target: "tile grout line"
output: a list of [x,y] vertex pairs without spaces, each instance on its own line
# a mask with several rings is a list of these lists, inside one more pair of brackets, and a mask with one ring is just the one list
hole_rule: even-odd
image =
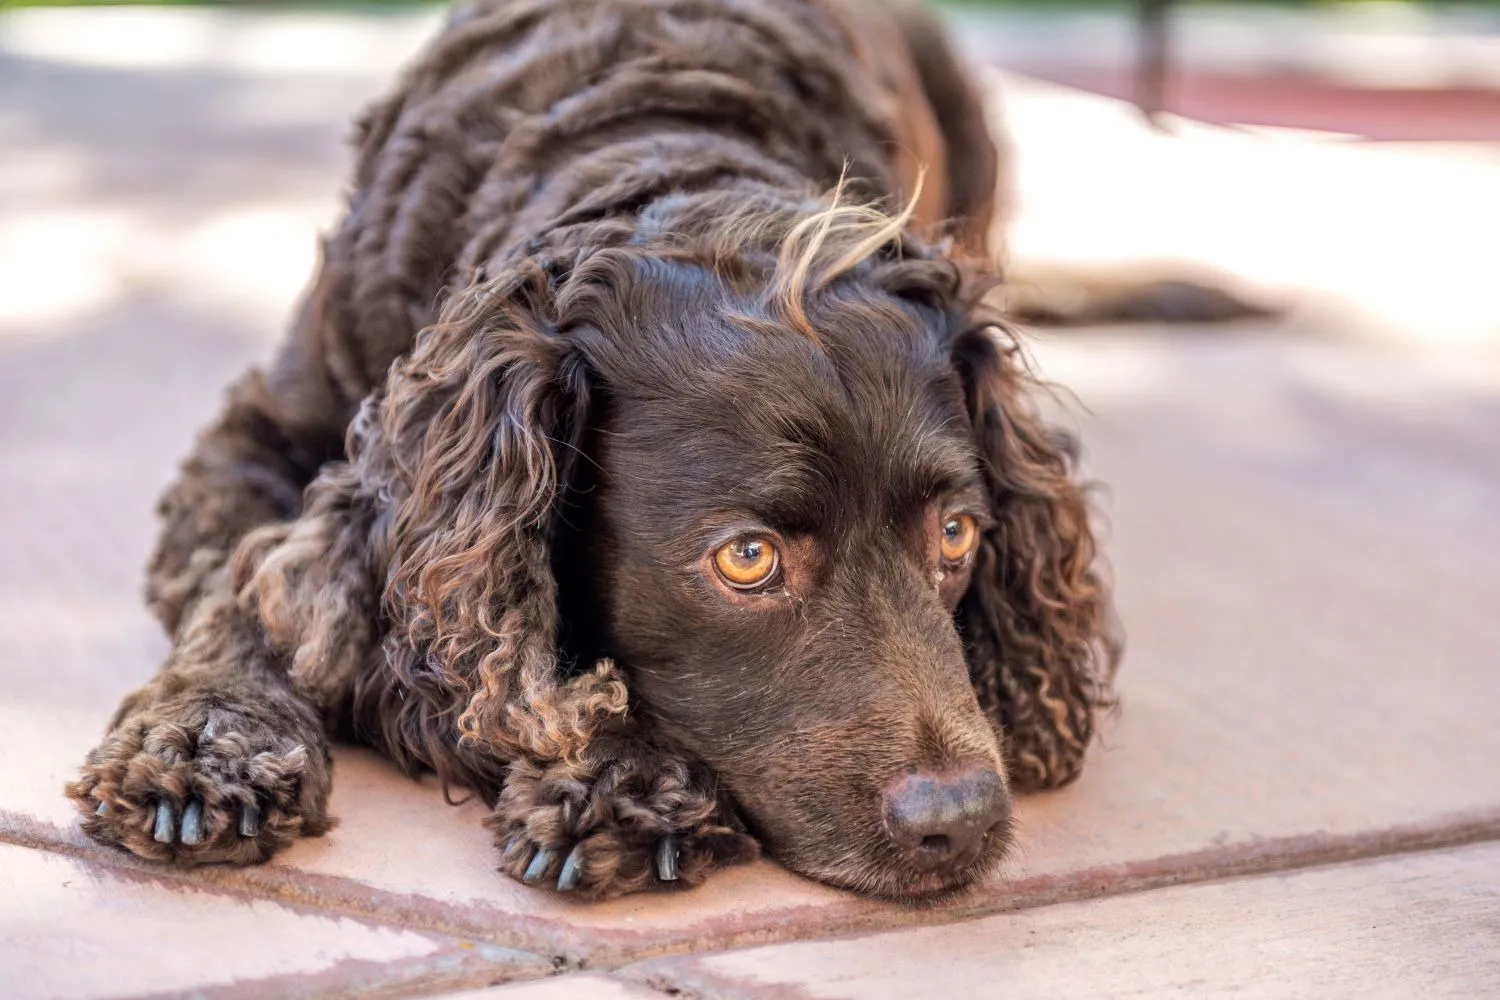
[[446,904],[423,896],[378,889],[345,877],[321,875],[273,864],[238,867],[213,865],[185,868],[163,865],[94,843],[81,835],[75,827],[63,828],[0,808],[0,843],[64,856],[133,877],[182,884],[209,891],[231,893],[316,912],[350,917],[395,927],[465,939],[479,940],[527,951],[535,951],[493,933],[493,923],[478,919],[440,919],[439,914],[485,910],[484,904]]
[[[949,908],[941,921],[914,921],[852,930],[830,927],[823,932],[801,936],[787,935],[765,944],[789,944],[804,941],[832,941],[1041,909],[1057,905],[1132,896],[1177,887],[1207,886],[1242,879],[1273,877],[1362,862],[1390,860],[1413,855],[1500,842],[1500,809],[1450,815],[1448,823],[1410,824],[1371,833],[1341,836],[1310,835],[1286,837],[1242,846],[1243,859],[1212,861],[1213,856],[1236,852],[1219,849],[1164,856],[1149,862],[1126,863],[1078,872],[1079,879],[1058,879],[1058,889],[1051,898]],[[774,1000],[787,995],[775,984],[753,984],[718,974],[691,960],[754,946],[740,945],[683,954],[679,960],[636,959],[607,967],[610,976],[679,1000]],[[1127,873],[1109,889],[1092,888],[1081,875]],[[1202,858],[1199,864],[1186,864],[1170,872],[1171,862],[1185,862]],[[1149,869],[1167,862],[1157,874]],[[1292,848],[1277,861],[1282,847]],[[1298,844],[1310,848],[1297,854]]]
[[351,922],[367,928],[415,934],[435,942],[436,949],[426,954],[385,959],[344,958],[323,969],[248,977],[172,990],[133,994],[128,1000],[255,1000],[267,996],[296,1000],[393,1000],[543,980],[569,971],[563,959],[480,939],[457,928],[423,926],[391,917],[395,911],[363,910],[320,902],[306,897],[264,892],[241,880],[192,877],[188,870],[169,868],[68,836],[67,831],[0,809],[0,845],[47,853],[79,862],[90,874],[128,882],[202,892],[247,903],[272,903],[302,917]]
[[279,1000],[402,1000],[500,986],[539,982],[558,974],[542,965],[517,964],[513,955],[496,955],[481,947],[447,946],[427,955],[386,960],[346,958],[317,971],[286,973],[135,995],[127,1000],[259,1000],[264,997],[275,997]]
[[1058,904],[1127,895],[1163,888],[1266,875],[1500,840],[1500,807],[1369,832],[1343,835],[1307,834],[1095,867],[1060,876],[1031,876],[927,907],[899,907],[858,898],[801,911],[771,911],[759,918],[708,917],[689,933],[592,929],[535,915],[520,916],[485,903],[445,903],[431,898],[372,887],[350,878],[312,874],[279,867],[168,869],[88,842],[54,826],[0,809],[0,842],[62,855],[123,872],[269,900],[297,907],[457,938],[481,941],[543,957],[558,971],[590,970],[609,971],[650,958],[731,950],[786,941],[834,938],[952,922]]

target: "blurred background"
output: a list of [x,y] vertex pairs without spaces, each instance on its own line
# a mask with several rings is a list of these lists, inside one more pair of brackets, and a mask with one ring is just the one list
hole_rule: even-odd
[[[1097,273],[1161,270],[1204,274],[1325,333],[1451,344],[1487,343],[1500,335],[1500,298],[1491,293],[1500,234],[1500,0],[1465,4],[1323,0],[1253,4],[1151,0],[1093,4],[1068,0],[955,0],[944,7],[965,50],[992,74],[998,122],[1015,144],[1015,279],[1024,288],[1032,266],[1082,262]],[[333,219],[344,160],[340,141],[353,111],[379,90],[440,17],[437,5],[407,3],[78,5],[15,0],[0,9],[0,195],[0,328],[19,335],[67,315],[82,316],[157,279],[200,298],[234,297],[242,318],[271,331],[312,259],[311,230]],[[55,254],[65,248],[71,264],[66,280],[54,272]],[[1153,112],[1152,129],[1136,105]]]

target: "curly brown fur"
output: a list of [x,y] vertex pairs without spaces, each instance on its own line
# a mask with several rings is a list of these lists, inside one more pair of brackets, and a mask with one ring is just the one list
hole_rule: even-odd
[[[1113,647],[1083,498],[1067,450],[1025,402],[1031,380],[980,303],[989,281],[951,257],[943,230],[977,253],[994,185],[995,151],[981,140],[979,101],[936,31],[916,14],[816,0],[491,0],[467,5],[360,129],[355,191],[291,337],[269,373],[242,380],[169,491],[147,592],[178,644],[159,677],[129,699],[71,791],[92,836],[159,859],[252,861],[326,822],[326,730],[371,742],[411,772],[429,769],[488,801],[506,874],[600,898],[677,877],[688,885],[764,846],[792,868],[840,885],[902,899],[954,889],[991,871],[1010,842],[1006,771],[1023,786],[1055,786],[1075,775],[1108,690]],[[782,562],[774,588],[737,592],[715,575],[711,555],[730,530],[774,540]],[[915,819],[939,784],[973,799],[966,826],[923,837]],[[937,541],[962,515],[985,529],[977,551],[949,564]],[[203,813],[200,843],[182,843],[189,803]],[[233,811],[254,804],[265,821],[243,836]],[[174,837],[158,839],[162,801]]]
[[970,673],[984,710],[1000,723],[1012,784],[1023,790],[1059,787],[1078,777],[1093,734],[1097,712],[1113,704],[1112,685],[1122,642],[1110,619],[1109,590],[1099,574],[1086,494],[1075,478],[1076,443],[1069,435],[1042,423],[1028,395],[1031,383],[1019,345],[993,316],[990,323],[973,328],[959,342],[955,360],[965,380],[971,417],[997,519],[980,544],[973,584],[964,598],[957,621],[970,649]]

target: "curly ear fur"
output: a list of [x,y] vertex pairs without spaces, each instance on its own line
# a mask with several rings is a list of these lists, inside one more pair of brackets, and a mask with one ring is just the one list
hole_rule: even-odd
[[1112,682],[1121,647],[1114,625],[1108,587],[1095,564],[1096,549],[1085,491],[1075,479],[1076,445],[1070,435],[1045,425],[1029,393],[1035,386],[1019,346],[997,322],[982,321],[956,338],[954,360],[963,380],[996,522],[982,539],[970,588],[956,616],[968,650],[971,675],[984,710],[1001,725],[1011,781],[1020,789],[1058,787],[1078,777],[1093,733],[1096,713],[1113,703]]
[[[383,391],[368,401],[350,431],[348,463],[332,466],[312,485],[302,521],[261,529],[247,538],[236,561],[241,600],[258,611],[271,643],[292,653],[294,683],[331,709],[347,704],[355,726],[407,766],[424,766],[493,800],[510,761],[577,761],[600,726],[626,710],[626,686],[610,664],[566,680],[556,663],[556,586],[549,563],[549,536],[560,474],[555,449],[581,433],[588,400],[582,361],[547,322],[552,283],[542,265],[528,261],[509,274],[466,291],[448,306],[441,321],[420,334],[413,352],[394,366]],[[359,669],[367,655],[385,662]]]
[[541,265],[533,262],[454,305],[446,322],[424,333],[411,357],[394,369],[382,407],[382,425],[404,494],[395,511],[384,605],[400,642],[469,697],[457,720],[460,742],[491,750],[504,758],[577,759],[600,721],[625,711],[625,685],[609,667],[562,685],[556,660],[556,585],[550,567],[549,540],[559,479],[553,440],[581,435],[588,398],[581,360],[548,326],[544,314],[552,283]]
[[352,466],[341,464],[331,466],[307,488],[303,514],[296,520],[265,525],[248,534],[235,550],[231,573],[241,607],[258,615],[270,647],[290,654],[289,673],[295,689],[325,708],[339,705],[379,642],[377,614],[379,587],[368,549],[375,507],[350,501],[359,496],[359,482]]

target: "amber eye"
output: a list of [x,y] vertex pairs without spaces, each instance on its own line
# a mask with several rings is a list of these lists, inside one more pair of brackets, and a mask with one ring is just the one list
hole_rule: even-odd
[[768,539],[758,536],[747,536],[736,539],[718,549],[714,556],[715,567],[727,584],[736,589],[750,589],[763,585],[773,577],[779,567],[779,556],[776,548]]
[[950,518],[942,526],[940,541],[940,549],[943,559],[950,564],[960,563],[974,548],[978,538],[977,524],[972,516],[960,514]]

